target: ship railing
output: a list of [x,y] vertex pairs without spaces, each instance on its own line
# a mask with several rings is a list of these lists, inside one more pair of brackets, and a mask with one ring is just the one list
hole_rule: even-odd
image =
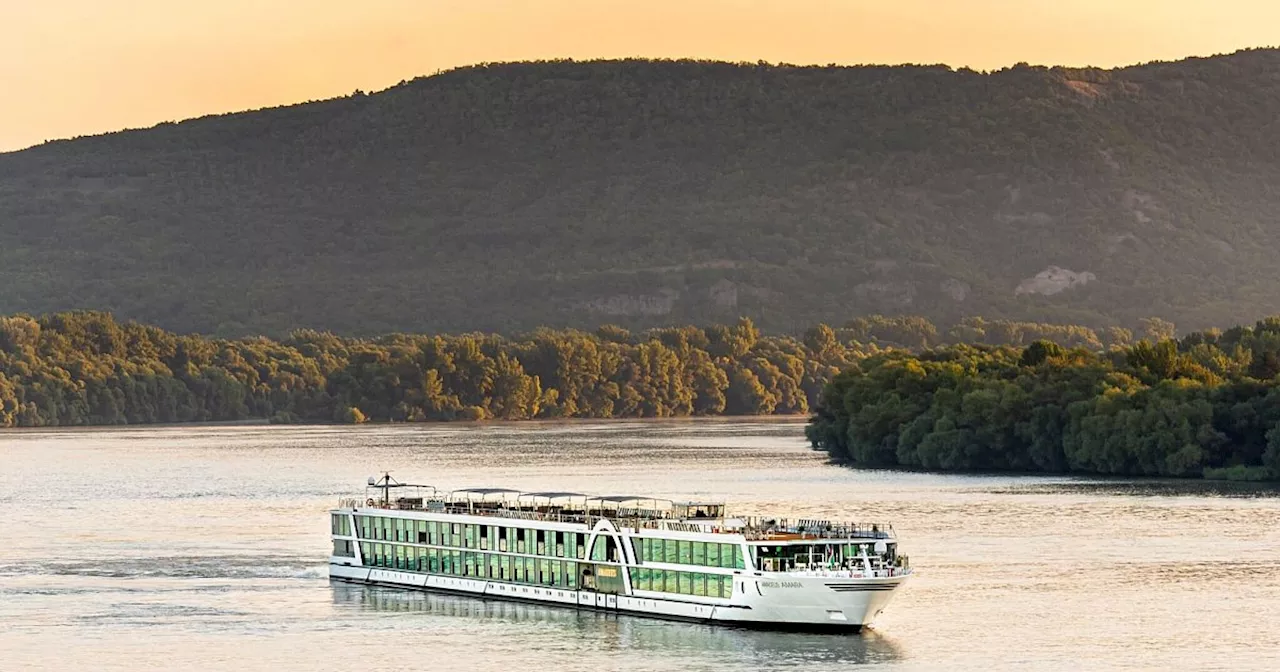
[[615,511],[553,511],[514,508],[502,505],[484,506],[479,503],[458,501],[445,497],[400,497],[387,501],[371,497],[361,500],[349,497],[339,499],[339,508],[373,508],[393,510],[430,511],[511,519],[591,525],[602,518],[610,519],[616,526],[640,529],[663,529],[696,532],[743,534],[749,541],[765,541],[777,539],[892,539],[896,536],[891,525],[835,522],[817,519],[794,520],[759,517],[748,517],[739,525],[723,525],[723,519],[698,519],[688,522],[673,518],[660,511],[626,508]]
[[834,522],[825,520],[809,519],[795,520],[751,517],[746,519],[742,532],[750,540],[764,540],[786,538],[817,539],[862,539],[875,540],[896,538],[892,525],[875,523]]
[[885,567],[870,570],[860,569],[794,569],[782,573],[799,578],[889,578],[907,576],[911,574],[911,568],[895,567]]

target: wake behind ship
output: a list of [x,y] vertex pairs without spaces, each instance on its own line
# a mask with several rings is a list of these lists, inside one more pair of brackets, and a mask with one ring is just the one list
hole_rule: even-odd
[[891,526],[753,517],[729,517],[723,503],[687,502],[632,496],[595,496],[564,492],[524,492],[500,488],[473,488],[442,492],[431,486],[397,483],[389,475],[370,481],[364,499],[343,499],[331,513],[333,544],[329,575],[336,580],[530,601],[654,617],[757,627],[855,632],[873,621],[912,572],[906,557],[899,554]]

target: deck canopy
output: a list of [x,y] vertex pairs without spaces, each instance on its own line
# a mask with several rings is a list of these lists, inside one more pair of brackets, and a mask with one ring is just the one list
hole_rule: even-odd
[[450,500],[471,503],[489,503],[506,504],[516,502],[522,493],[518,490],[502,488],[484,487],[475,487],[456,490],[449,493]]
[[534,493],[521,493],[517,498],[517,505],[521,508],[551,508],[563,510],[583,510],[589,496],[581,493],[567,492],[536,492]]
[[673,502],[667,499],[629,495],[608,495],[590,497],[586,503],[588,511],[615,512],[621,516],[658,517],[663,517],[675,508]]

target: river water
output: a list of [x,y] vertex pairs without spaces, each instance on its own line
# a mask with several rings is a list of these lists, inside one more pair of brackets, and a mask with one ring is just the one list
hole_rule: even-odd
[[[726,670],[1179,669],[1280,670],[1280,498],[1275,491],[1028,476],[970,476],[854,470],[829,465],[802,440],[802,425],[793,422],[689,421],[362,427],[224,427],[0,432],[0,670]],[[770,512],[787,517],[892,521],[917,572],[870,631],[854,637],[760,632],[333,583],[327,580],[328,509],[343,494],[362,494],[366,477],[387,470],[401,480],[453,487],[495,485],[519,488],[725,499],[739,514]]]

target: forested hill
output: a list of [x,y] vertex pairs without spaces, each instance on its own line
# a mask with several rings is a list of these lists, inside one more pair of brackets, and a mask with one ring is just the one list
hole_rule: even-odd
[[950,323],[965,315],[1110,326],[1156,315],[1193,329],[1280,312],[1280,125],[1280,50],[1261,51],[1107,71],[1017,67],[988,74],[937,67],[799,67],[690,62],[556,62],[470,67],[408,82],[384,92],[60,142],[0,156],[0,313],[95,308],[177,330],[234,336],[315,327],[351,334],[420,331],[518,330],[615,322],[631,328],[752,317],[766,331],[794,331],[834,315],[911,313]]

